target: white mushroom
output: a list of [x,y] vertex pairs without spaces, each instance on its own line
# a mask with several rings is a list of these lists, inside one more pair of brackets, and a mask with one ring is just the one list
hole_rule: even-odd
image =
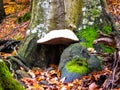
[[67,29],[62,29],[60,30],[53,30],[51,31],[42,38],[37,41],[37,43],[46,44],[68,44],[79,41],[79,40],[76,36],[71,30]]

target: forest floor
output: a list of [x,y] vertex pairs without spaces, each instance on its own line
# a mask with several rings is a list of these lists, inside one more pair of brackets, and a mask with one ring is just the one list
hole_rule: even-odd
[[0,36],[0,40],[1,40],[5,39],[3,40],[9,39],[22,40],[25,36],[26,31],[28,27],[29,23],[30,20],[23,22],[19,22],[18,19],[23,16],[24,16],[25,13],[30,12],[30,5],[28,4],[29,5],[23,4],[17,4],[13,2],[10,2],[4,6],[6,15],[6,17],[0,25],[0,34],[1,32]]
[[[109,82],[112,83],[113,78],[112,80],[111,74],[114,72],[110,71],[113,69],[109,66],[111,66],[111,63],[115,63],[113,61],[109,61],[108,63],[107,61],[108,67],[101,71],[92,73],[91,75],[82,77],[80,80],[74,80],[73,82],[66,84],[62,83],[63,81],[64,80],[60,80],[60,73],[55,65],[51,65],[51,67],[45,70],[44,71],[39,69],[31,70],[26,74],[29,74],[31,77],[32,78],[24,77],[20,80],[22,83],[26,88],[26,90],[89,90],[103,90],[103,86],[104,87],[108,85],[109,87]],[[9,40],[11,39],[16,40],[20,40],[24,39],[30,20],[28,20],[24,22],[20,22],[18,21],[19,17],[22,17],[25,13],[30,11],[30,7],[29,5],[21,4],[18,5],[14,2],[9,2],[9,4],[6,4],[5,7],[5,11],[7,16],[6,17],[0,25],[0,40]],[[114,17],[116,24],[120,30],[120,0],[107,0],[108,2],[108,7],[109,7],[108,11],[112,13],[114,16]],[[111,90],[120,90],[120,72],[118,72],[116,76],[117,78],[115,82],[119,88],[115,88]],[[5,53],[1,53],[1,56],[4,58],[8,57],[6,56],[11,56],[15,54],[11,53],[9,54]],[[22,67],[21,70],[23,70],[24,71]]]

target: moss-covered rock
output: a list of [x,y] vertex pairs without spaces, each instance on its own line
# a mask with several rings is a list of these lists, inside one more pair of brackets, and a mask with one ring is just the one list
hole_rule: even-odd
[[90,53],[86,50],[88,49],[80,45],[80,43],[76,43],[69,46],[69,47],[64,50],[61,56],[61,59],[59,64],[59,68],[61,72],[61,78],[65,77],[66,78],[64,82],[66,82],[66,83],[71,81],[75,79],[78,79],[85,75],[89,74],[90,72],[97,71],[102,69],[102,60],[97,57],[97,56],[89,54]]
[[81,58],[88,59],[89,57],[89,56],[88,52],[86,48],[80,45],[80,43],[74,43],[76,44],[72,44],[64,50],[61,56],[61,57],[59,65],[59,69],[61,70],[67,62],[75,58]]
[[11,75],[11,72],[10,74],[9,70],[3,61],[0,59],[0,90],[25,90],[23,86],[21,85],[19,84],[21,83],[19,83],[14,79],[13,78]]

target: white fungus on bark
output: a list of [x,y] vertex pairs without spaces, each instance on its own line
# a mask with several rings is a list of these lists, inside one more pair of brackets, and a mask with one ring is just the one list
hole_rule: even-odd
[[68,44],[73,43],[79,41],[79,39],[77,37],[71,30],[67,29],[62,29],[58,30],[53,30],[48,33],[42,38],[40,38],[37,42],[37,43],[46,44],[54,44],[52,45],[57,44]]

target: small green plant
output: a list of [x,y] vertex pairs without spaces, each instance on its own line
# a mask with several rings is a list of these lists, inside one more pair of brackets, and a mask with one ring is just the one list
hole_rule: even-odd
[[110,26],[104,25],[101,31],[106,34],[108,34],[112,32],[112,30]]
[[24,14],[22,18],[23,23],[24,22],[30,19],[31,15],[30,16],[30,12],[28,12]]
[[25,13],[23,16],[17,18],[17,23],[25,22],[29,20],[30,20],[31,14],[30,16],[30,12]]

